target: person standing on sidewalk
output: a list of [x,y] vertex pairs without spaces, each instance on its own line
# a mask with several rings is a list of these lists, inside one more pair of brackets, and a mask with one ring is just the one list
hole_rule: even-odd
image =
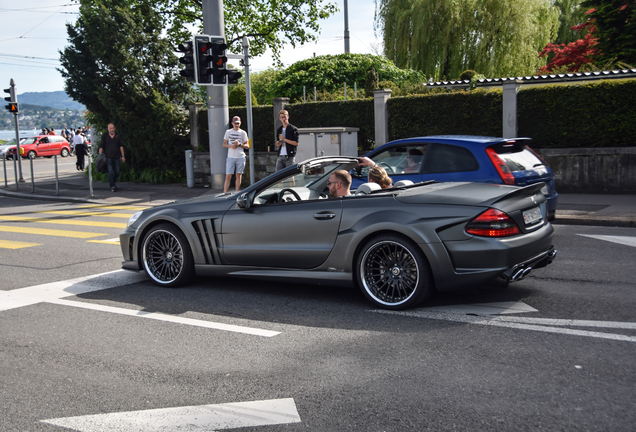
[[106,132],[102,135],[99,147],[99,154],[104,153],[107,161],[108,178],[112,193],[117,191],[116,183],[119,173],[120,157],[121,161],[125,162],[124,149],[120,135],[116,133],[115,124],[111,123],[108,126],[108,132]]
[[77,170],[83,171],[85,164],[85,155],[86,151],[85,142],[85,138],[81,134],[80,128],[78,129],[72,140],[77,159],[76,166]]
[[278,156],[276,164],[276,171],[278,171],[294,164],[295,164],[295,156],[297,149],[299,138],[298,128],[289,123],[289,113],[285,110],[281,110],[279,113],[279,118],[283,125],[277,129],[277,138],[276,147],[278,147]]
[[236,173],[235,189],[238,193],[240,187],[245,164],[245,156],[244,149],[249,148],[249,142],[247,133],[240,128],[241,120],[239,116],[234,116],[232,120],[232,129],[227,130],[224,136],[223,147],[228,149],[228,155],[226,161],[226,176],[224,186],[224,192],[228,192],[231,180],[233,174]]

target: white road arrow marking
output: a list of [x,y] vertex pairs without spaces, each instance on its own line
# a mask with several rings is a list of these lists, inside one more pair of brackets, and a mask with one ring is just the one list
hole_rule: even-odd
[[[410,311],[399,311],[373,310],[372,312],[398,315],[429,319],[451,321],[472,324],[495,326],[570,335],[582,336],[621,341],[636,342],[636,336],[632,336],[568,328],[564,327],[586,327],[636,330],[636,323],[580,320],[570,320],[518,317],[484,316],[467,315],[463,312],[442,312],[424,309],[417,309]],[[458,311],[467,308],[473,305],[460,305],[457,309]]]
[[145,274],[129,272],[122,270],[63,281],[45,284],[8,291],[0,291],[0,311],[13,309],[43,302],[94,310],[170,322],[201,327],[267,337],[272,337],[281,333],[279,332],[243,326],[232,325],[209,321],[198,320],[176,316],[108,306],[91,303],[68,300],[64,300],[65,297],[123,286],[143,281],[148,279]]
[[214,431],[247,427],[296,423],[301,421],[293,398],[258,401],[182,407],[83,416],[42,420],[41,422],[82,432],[169,432],[181,430],[186,431]]
[[420,310],[426,311],[441,312],[461,314],[490,315],[520,313],[533,312],[537,312],[539,311],[522,302],[494,302],[492,303],[487,303],[463,305],[453,305],[424,308]]
[[636,237],[628,236],[619,236],[601,235],[597,235],[579,234],[577,235],[581,236],[597,239],[615,243],[629,246],[636,247]]

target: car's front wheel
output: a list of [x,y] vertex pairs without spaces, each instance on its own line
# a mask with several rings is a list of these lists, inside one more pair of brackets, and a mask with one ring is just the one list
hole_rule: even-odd
[[67,148],[63,148],[61,151],[61,155],[62,157],[66,157],[69,156],[69,150]]
[[385,234],[372,239],[365,244],[358,256],[356,269],[358,282],[362,291],[366,298],[379,307],[387,309],[398,310],[416,306],[430,296],[433,291],[433,286],[429,264],[420,248],[413,242],[401,236],[390,234]]
[[190,246],[185,236],[178,228],[171,224],[164,223],[153,227],[145,236],[142,245],[142,261],[143,267],[147,274],[159,285],[167,287],[176,287],[187,283],[194,274],[194,261]]

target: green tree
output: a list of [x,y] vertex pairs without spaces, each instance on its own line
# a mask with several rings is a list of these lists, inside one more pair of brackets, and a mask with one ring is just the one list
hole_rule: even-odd
[[425,76],[420,72],[398,68],[390,61],[383,57],[369,54],[340,54],[319,56],[297,62],[277,74],[276,81],[272,83],[271,92],[277,97],[288,97],[294,101],[302,101],[303,91],[303,86],[305,86],[307,94],[312,93],[314,85],[317,90],[332,93],[344,87],[345,82],[349,89],[353,89],[356,82],[358,89],[364,89],[367,71],[372,69],[378,72],[379,81],[392,81],[397,85],[425,80]]
[[582,0],[555,0],[554,3],[555,7],[559,9],[559,27],[555,36],[551,42],[554,44],[568,44],[584,37],[587,32],[582,33],[576,30],[572,30],[572,27],[582,24],[588,20],[588,18],[585,13],[587,9],[581,6]]
[[597,47],[600,51],[599,60],[606,60],[611,59],[633,65],[636,64],[636,6],[634,0],[586,0],[581,3],[583,7],[594,9],[588,16],[596,28],[592,32],[594,36],[598,38],[598,43]]
[[[234,86],[229,92],[228,97],[228,106],[246,106],[246,89],[245,84],[239,84]],[[252,106],[258,105],[257,99],[254,93],[252,91],[251,96],[251,100]]]
[[113,122],[122,136],[126,146],[127,162],[137,169],[152,167],[169,168],[187,143],[182,137],[185,119],[177,107],[186,103],[192,88],[177,74],[178,62],[169,43],[161,34],[164,24],[162,16],[153,9],[152,2],[123,0],[81,0],[80,13],[77,23],[66,25],[70,43],[61,53],[61,73],[65,80],[65,90],[75,100],[85,105],[90,112],[91,125],[100,130],[105,130],[108,123]]
[[376,27],[383,35],[385,55],[399,67],[416,69],[436,79],[444,77],[455,80],[465,69],[472,69],[491,77],[533,74],[546,60],[537,58],[537,54],[552,38],[558,27],[558,10],[550,0],[376,0]]
[[[287,43],[293,47],[317,40],[319,31],[319,20],[327,18],[338,10],[335,4],[327,3],[322,0],[224,0],[224,29],[229,49],[236,53],[243,53],[242,38],[247,35],[250,39],[250,55],[259,56],[269,49],[275,59],[279,60],[281,51]],[[155,7],[167,20],[166,32],[175,47],[178,42],[192,38],[189,29],[193,24],[198,26],[198,32],[203,34],[202,17],[202,0],[151,0]]]
[[250,85],[252,93],[256,96],[256,98],[261,105],[269,105],[273,104],[273,98],[274,96],[271,92],[270,88],[272,84],[276,79],[276,76],[279,71],[273,68],[269,68],[265,70],[253,73],[250,73]]

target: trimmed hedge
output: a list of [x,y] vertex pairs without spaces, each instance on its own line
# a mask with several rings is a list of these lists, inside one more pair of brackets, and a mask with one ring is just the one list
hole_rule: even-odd
[[[636,79],[624,79],[578,84],[540,86],[520,89],[517,95],[518,135],[533,138],[533,147],[543,148],[598,147],[624,147],[636,145]],[[471,91],[461,91],[389,98],[389,140],[418,136],[445,134],[462,134],[492,136],[502,136],[502,107],[503,91],[499,89],[490,90],[479,89]],[[285,105],[290,114],[290,122],[298,127],[358,127],[358,147],[362,150],[372,150],[375,138],[374,115],[374,100],[366,98],[344,101],[296,103]],[[254,147],[256,151],[266,151],[268,145],[273,149],[274,141],[274,113],[271,105],[253,107]],[[201,136],[203,146],[207,145],[207,113],[203,109],[200,113],[199,124],[204,126]],[[243,129],[247,127],[245,107],[229,107],[230,116],[239,115],[243,120]]]
[[519,136],[528,136],[533,138],[533,146],[543,148],[610,147],[636,146],[636,79],[601,81],[590,83],[563,85],[552,85],[523,89],[518,92],[518,126]]
[[391,98],[388,100],[389,120],[389,140],[412,137],[445,134],[458,134],[496,136],[500,136],[502,132],[502,90],[476,90],[471,92],[465,91],[460,91],[452,93],[440,93]]

